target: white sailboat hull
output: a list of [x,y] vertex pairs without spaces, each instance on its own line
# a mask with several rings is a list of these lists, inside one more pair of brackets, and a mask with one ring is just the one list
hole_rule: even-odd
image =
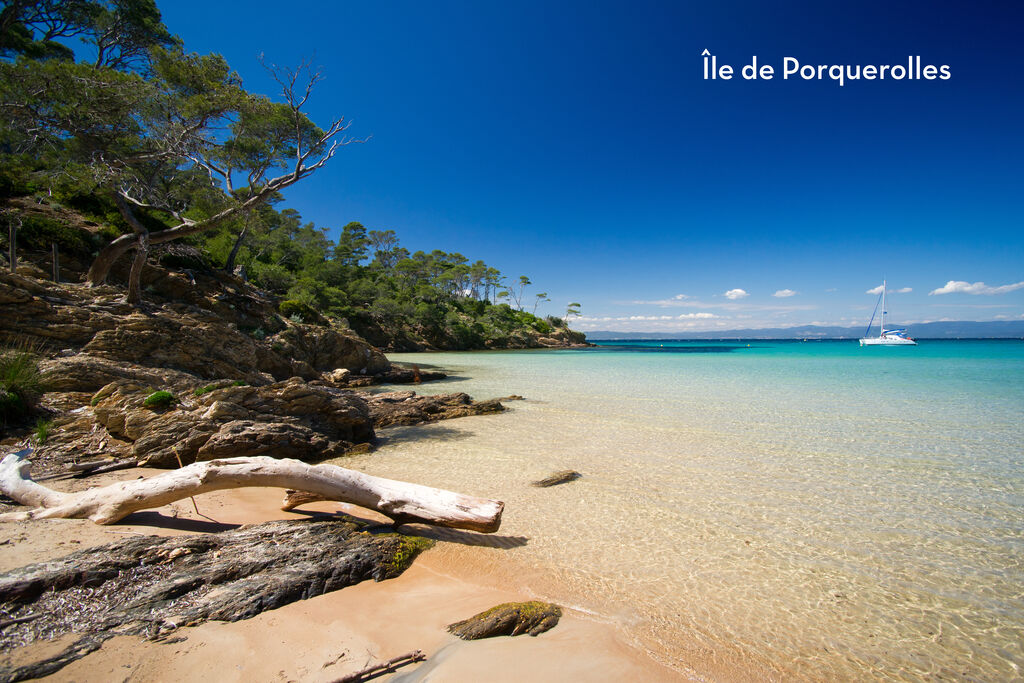
[[907,338],[897,337],[874,337],[870,338],[862,338],[859,340],[861,346],[872,346],[876,345],[889,346],[898,346],[917,345],[916,341]]

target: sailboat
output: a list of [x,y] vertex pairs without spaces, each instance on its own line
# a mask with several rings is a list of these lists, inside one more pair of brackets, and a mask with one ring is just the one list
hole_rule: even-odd
[[882,291],[865,334],[870,335],[874,317],[878,310],[878,303],[881,302],[881,317],[878,337],[865,336],[859,340],[861,346],[872,346],[876,345],[893,346],[900,346],[917,345],[917,342],[909,337],[905,329],[885,329],[884,320],[886,314],[885,305],[886,281],[883,279]]

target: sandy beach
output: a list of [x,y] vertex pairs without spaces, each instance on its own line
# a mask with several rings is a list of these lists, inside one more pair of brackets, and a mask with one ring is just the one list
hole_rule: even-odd
[[[625,680],[666,681],[684,678],[626,643],[613,624],[568,608],[557,627],[537,637],[504,637],[466,643],[447,633],[446,625],[503,602],[525,600],[533,597],[491,583],[478,565],[468,572],[446,561],[439,549],[440,545],[423,553],[401,577],[382,582],[367,582],[261,614],[253,619],[233,623],[211,622],[181,630],[174,642],[150,642],[128,635],[109,640],[101,649],[70,665],[45,680],[66,681],[100,680],[115,681],[182,680],[214,674],[222,681],[332,681],[370,665],[415,650],[423,650],[428,661],[402,668],[390,680],[412,681]],[[84,520],[43,520],[0,524],[0,571],[57,557],[82,548],[116,541],[125,535],[207,533],[239,525],[307,516],[301,512],[283,512],[278,509],[283,493],[277,489],[244,489],[206,494],[196,499],[201,517],[187,500],[131,516],[118,525],[100,526]],[[55,489],[68,490],[153,474],[156,470],[130,470],[79,481],[69,480],[50,482]],[[302,508],[303,512],[346,513],[368,519],[374,518],[371,512],[338,503],[315,503]],[[17,650],[8,663],[28,660],[58,650],[62,643],[42,642]]]

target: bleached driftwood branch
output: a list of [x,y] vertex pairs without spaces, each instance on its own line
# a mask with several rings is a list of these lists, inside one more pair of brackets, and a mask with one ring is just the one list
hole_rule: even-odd
[[280,487],[310,492],[325,500],[347,502],[380,512],[398,521],[411,521],[490,533],[499,529],[504,504],[499,501],[469,496],[441,489],[372,476],[329,464],[311,465],[292,459],[277,459],[265,456],[222,459],[200,462],[142,479],[121,482],[77,493],[61,493],[36,483],[30,478],[30,463],[19,454],[10,454],[0,462],[0,492],[18,502],[36,509],[0,515],[0,521],[52,518],[87,518],[99,524],[111,524],[136,511],[159,507],[184,498],[215,490],[248,487]]

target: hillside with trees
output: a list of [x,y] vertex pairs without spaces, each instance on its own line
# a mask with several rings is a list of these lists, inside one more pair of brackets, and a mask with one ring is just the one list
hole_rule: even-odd
[[243,279],[277,300],[281,315],[306,323],[348,327],[379,347],[398,350],[504,348],[569,345],[583,342],[583,335],[569,330],[564,319],[533,315],[547,294],[534,292],[526,275],[510,281],[493,267],[458,253],[407,251],[393,230],[368,229],[354,221],[337,230],[303,221],[299,210],[285,206],[281,191],[319,171],[346,145],[364,142],[350,136],[344,117],[317,124],[304,113],[322,75],[308,62],[291,69],[264,64],[280,88],[274,99],[250,92],[221,56],[189,53],[164,25],[153,0],[15,0],[0,12],[0,199],[3,203],[4,253],[13,272],[18,256],[44,266],[53,255],[64,263],[57,275],[95,287],[108,283],[124,286],[127,303],[143,305],[147,268],[157,263],[190,271],[220,271]]

